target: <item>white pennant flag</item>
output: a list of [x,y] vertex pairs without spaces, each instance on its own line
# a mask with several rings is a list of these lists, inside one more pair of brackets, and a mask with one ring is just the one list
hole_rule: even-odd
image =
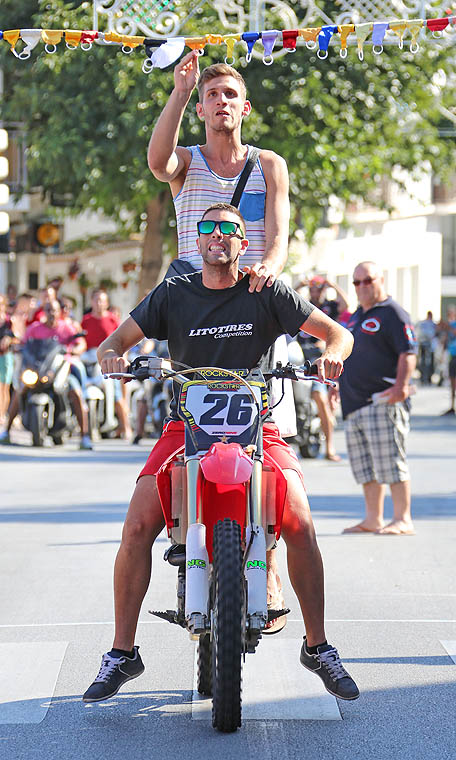
[[151,64],[154,68],[158,68],[162,69],[175,62],[183,53],[185,46],[185,38],[180,37],[170,39],[165,43],[157,48],[153,53],[150,59]]

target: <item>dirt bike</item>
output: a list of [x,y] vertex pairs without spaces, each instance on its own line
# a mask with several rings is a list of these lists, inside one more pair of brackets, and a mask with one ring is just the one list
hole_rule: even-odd
[[241,724],[241,680],[243,659],[247,653],[254,653],[267,621],[285,614],[290,610],[267,610],[266,551],[272,548],[279,537],[286,494],[286,481],[283,472],[263,449],[262,429],[269,412],[266,382],[273,377],[296,380],[318,379],[305,368],[278,364],[276,369],[264,374],[259,369],[234,371],[213,367],[188,368],[163,359],[139,356],[131,363],[128,373],[113,373],[110,377],[140,378],[155,377],[172,378],[179,390],[177,396],[177,413],[185,425],[185,444],[165,461],[158,473],[156,480],[171,545],[163,558],[177,568],[177,610],[150,611],[158,617],[185,628],[198,643],[198,691],[213,698],[212,725],[222,732],[234,732]]

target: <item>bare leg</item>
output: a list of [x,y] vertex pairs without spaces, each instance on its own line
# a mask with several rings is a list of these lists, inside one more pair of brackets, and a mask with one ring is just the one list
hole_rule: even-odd
[[122,436],[127,437],[131,437],[131,429],[128,416],[125,399],[121,398],[120,400],[115,402],[115,410],[119,423],[119,431]]
[[383,514],[385,491],[385,486],[374,480],[367,483],[363,484],[366,512],[366,517],[362,522],[344,530],[343,533],[352,533],[375,532],[383,528]]
[[9,386],[7,383],[0,383],[0,424],[3,424],[5,422],[8,408],[10,399],[10,395]]
[[287,546],[288,571],[291,583],[299,601],[305,625],[308,646],[316,646],[326,640],[324,625],[324,581],[323,564],[317,543],[309,506],[303,486],[298,474],[294,470],[285,469],[284,473],[287,481],[287,499],[284,512],[282,527],[282,534]]
[[69,397],[81,431],[81,435],[88,435],[88,410],[80,392],[72,388],[69,392]]
[[9,432],[12,426],[13,422],[19,411],[19,404],[20,396],[19,392],[15,390],[13,394],[8,415],[7,430]]
[[392,522],[379,532],[383,535],[388,535],[413,534],[414,532],[411,514],[411,495],[410,480],[393,483],[390,485],[393,502],[393,506],[394,516]]
[[136,436],[140,437],[144,437],[144,432],[145,422],[147,415],[147,402],[144,400],[139,400],[137,403],[136,426]]
[[317,406],[323,432],[325,436],[326,444],[326,457],[337,461],[341,458],[336,455],[334,446],[333,437],[334,426],[333,417],[326,394],[314,391],[311,395]]
[[450,394],[450,408],[454,410],[455,408],[456,385],[456,377],[450,377],[450,383],[451,387]]
[[283,605],[282,586],[278,571],[278,567],[276,559],[276,553],[274,549],[266,552],[267,578],[267,600],[268,604],[272,604],[274,609],[282,609]]
[[130,650],[134,647],[135,636],[141,605],[149,585],[151,573],[151,551],[153,543],[165,525],[154,476],[146,475],[139,479],[132,497],[122,533],[122,541],[116,559],[114,571],[115,627],[114,648]]

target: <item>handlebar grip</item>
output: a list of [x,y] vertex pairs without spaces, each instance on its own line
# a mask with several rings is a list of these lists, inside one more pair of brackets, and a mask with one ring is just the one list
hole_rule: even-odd
[[318,375],[318,369],[315,364],[313,366],[309,360],[307,360],[304,365],[305,373],[307,375]]

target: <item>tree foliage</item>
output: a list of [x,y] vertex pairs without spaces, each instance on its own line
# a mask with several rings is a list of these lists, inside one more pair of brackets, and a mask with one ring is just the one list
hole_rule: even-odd
[[[368,195],[397,166],[418,173],[426,161],[440,174],[453,165],[454,141],[438,137],[442,118],[440,107],[449,96],[437,83],[453,77],[452,51],[427,36],[416,56],[390,45],[380,57],[366,47],[365,60],[360,62],[353,47],[344,61],[338,56],[338,46],[331,47],[328,59],[322,61],[305,48],[279,58],[268,69],[256,58],[247,66],[241,45],[234,49],[255,109],[243,127],[244,140],[276,151],[288,161],[295,224],[301,225],[310,239],[322,218],[323,211],[331,194],[347,201]],[[135,232],[153,217],[152,199],[159,201],[162,234],[173,230],[174,214],[167,189],[154,180],[147,167],[146,152],[151,130],[173,87],[172,70],[156,70],[148,76],[140,71],[145,56],[140,49],[127,56],[117,48],[95,46],[89,52],[67,50],[62,42],[54,56],[45,54],[40,44],[27,62],[17,61],[3,42],[0,48],[0,66],[4,69],[6,102],[2,104],[2,119],[24,122],[28,131],[30,183],[42,187],[46,194],[63,195],[71,193],[74,211],[99,209]],[[2,27],[91,28],[91,4],[60,0],[33,2],[29,0],[7,0],[2,3]],[[205,140],[202,127],[190,105],[184,118],[180,144],[192,144]],[[184,30],[184,34],[224,31],[213,9],[209,8]],[[202,66],[224,59],[223,49],[215,46],[202,60]],[[326,2],[324,11],[333,18],[337,12],[335,2]]]

